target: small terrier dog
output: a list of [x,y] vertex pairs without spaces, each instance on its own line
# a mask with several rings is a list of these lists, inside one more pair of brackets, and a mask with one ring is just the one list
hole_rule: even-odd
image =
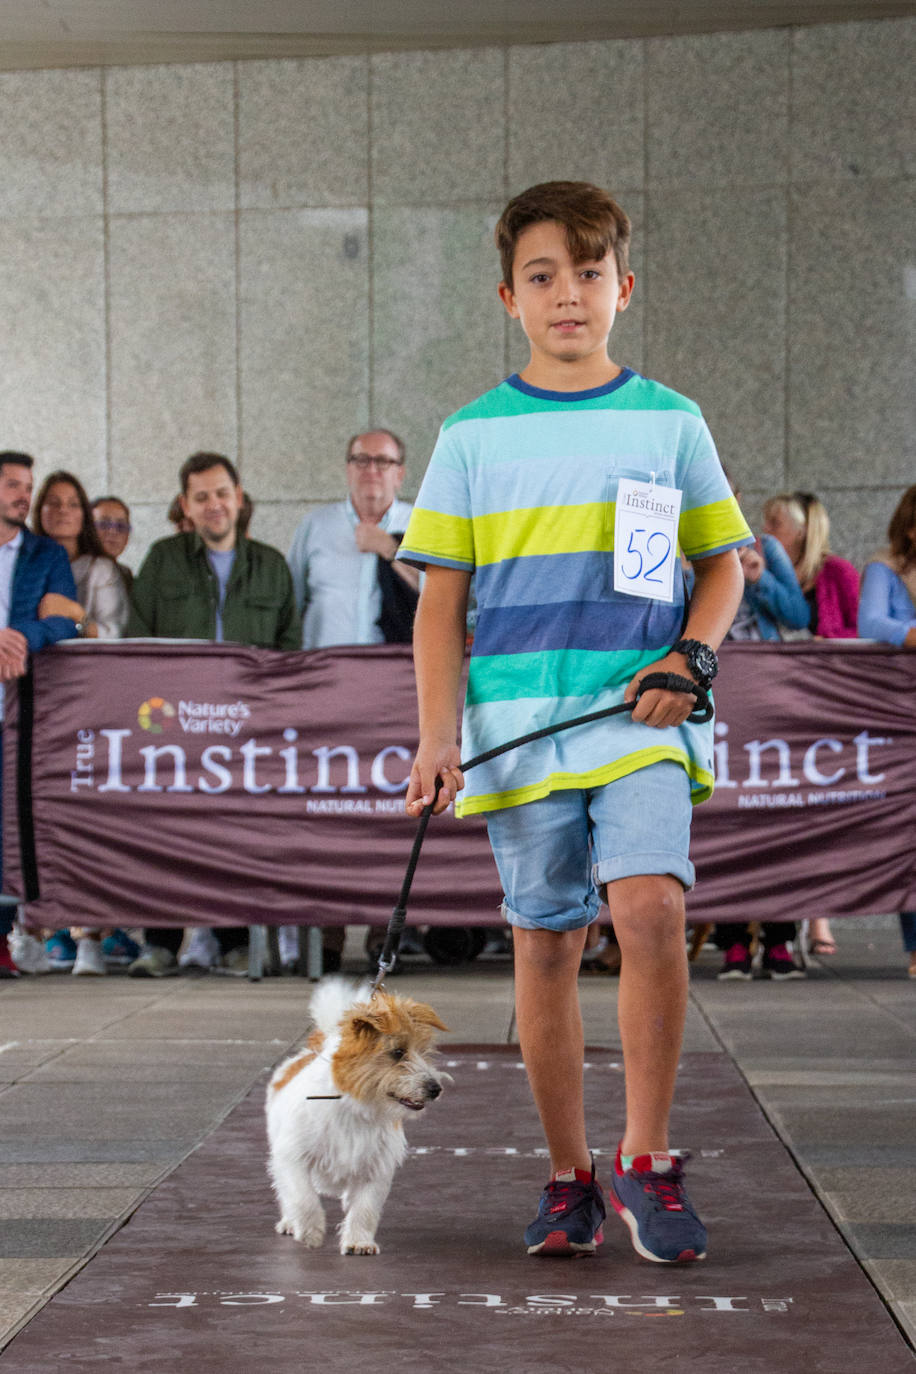
[[357,988],[342,979],[327,979],[318,986],[309,1007],[316,1026],[304,1049],[284,1061],[275,1071],[268,1087],[266,1109],[270,1155],[268,1167],[282,1215],[275,1229],[315,1248],[323,1242],[327,1222],[319,1194],[341,1197],[344,1215],[338,1229],[341,1255],[378,1255],[375,1233],[397,1168],[407,1155],[403,1119],[439,1096],[443,1087],[430,1059],[436,1032],[448,1030],[430,1006],[405,997],[377,992],[373,998],[368,982]]

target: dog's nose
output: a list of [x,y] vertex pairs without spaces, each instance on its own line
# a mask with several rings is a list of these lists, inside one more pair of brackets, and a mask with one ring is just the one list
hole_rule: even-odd
[[442,1090],[441,1085],[437,1080],[429,1079],[424,1083],[424,1092],[426,1097],[431,1100],[435,1099],[440,1095]]

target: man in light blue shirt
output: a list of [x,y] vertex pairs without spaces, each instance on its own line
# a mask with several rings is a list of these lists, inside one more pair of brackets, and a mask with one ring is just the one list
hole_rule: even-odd
[[[410,642],[420,582],[419,570],[394,561],[413,506],[396,498],[405,476],[405,446],[389,429],[373,429],[353,436],[346,448],[347,500],[313,509],[304,517],[294,536],[287,560],[292,576],[295,596],[302,620],[302,648],[313,649],[346,644],[370,645],[388,642]],[[343,927],[327,927],[322,930],[325,971],[339,969],[345,933]],[[296,959],[293,933],[280,930],[281,959],[290,965]],[[385,933],[370,928],[367,943],[371,968],[373,952]]]
[[348,493],[347,500],[317,508],[305,515],[294,536],[287,559],[303,624],[302,648],[309,649],[344,644],[378,644],[390,639],[380,623],[383,614],[382,565],[390,565],[391,577],[415,596],[419,585],[418,571],[394,560],[412,508],[410,504],[396,498],[405,474],[404,443],[389,430],[375,429],[354,436],[347,448],[346,470]]

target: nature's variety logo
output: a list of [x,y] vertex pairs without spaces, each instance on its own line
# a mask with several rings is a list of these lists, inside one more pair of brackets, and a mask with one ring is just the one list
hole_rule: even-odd
[[172,704],[159,697],[152,697],[142,703],[138,710],[138,722],[141,728],[151,733],[162,733],[167,729],[171,728],[176,714],[176,709]]

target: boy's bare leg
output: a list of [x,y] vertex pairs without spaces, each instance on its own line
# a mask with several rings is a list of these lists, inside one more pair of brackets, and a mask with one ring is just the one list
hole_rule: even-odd
[[542,1122],[554,1172],[572,1167],[588,1170],[591,1166],[585,1128],[583,1096],[584,1037],[578,994],[578,974],[587,928],[562,933],[513,927],[516,1011],[519,1041],[534,1099]]
[[632,1155],[668,1150],[668,1123],[682,1041],[687,1002],[688,968],[686,955],[684,898],[681,884],[669,875],[650,875],[618,880],[607,885],[607,899],[622,957],[618,1003],[618,1016],[625,1072],[627,1121],[621,1146],[623,1154]]

